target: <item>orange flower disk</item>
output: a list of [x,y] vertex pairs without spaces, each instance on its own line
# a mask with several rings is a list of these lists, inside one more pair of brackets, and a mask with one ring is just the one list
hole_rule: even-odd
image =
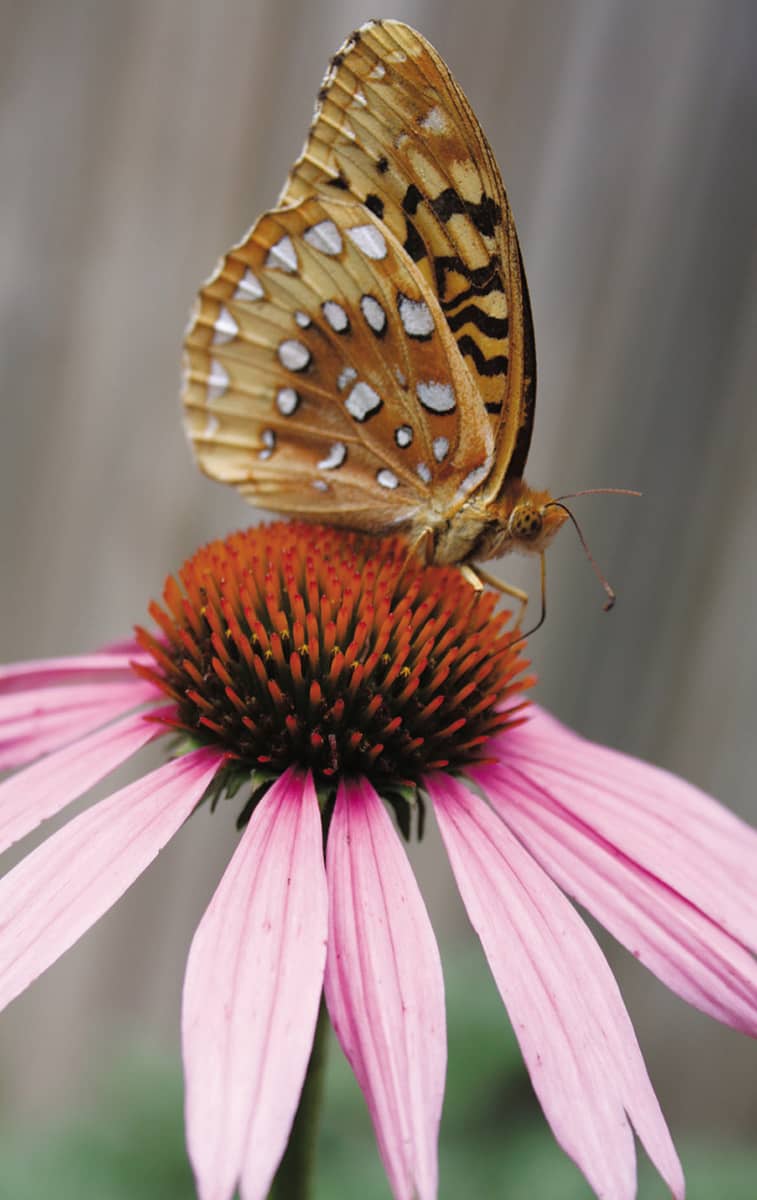
[[398,536],[380,539],[303,523],[280,522],[249,529],[203,547],[164,585],[164,606],[153,603],[149,609],[164,637],[137,630],[138,640],[156,659],[155,669],[141,668],[176,704],[178,716],[171,722],[201,743],[219,744],[243,765],[278,771],[297,763],[325,777],[338,773],[361,773],[379,781],[415,783],[428,769],[457,767],[486,757],[487,739],[512,722],[523,705],[522,690],[531,684],[507,611],[495,613],[496,596],[475,590],[455,568],[420,566]]

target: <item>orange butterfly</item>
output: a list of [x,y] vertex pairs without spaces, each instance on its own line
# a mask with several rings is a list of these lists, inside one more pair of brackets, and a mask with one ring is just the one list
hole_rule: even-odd
[[[308,139],[274,210],[263,215],[200,292],[186,338],[185,424],[202,470],[267,508],[376,534],[401,529],[424,561],[457,565],[477,583],[471,564],[519,549],[541,555],[543,577],[544,550],[569,514],[547,491],[534,491],[522,478],[532,432],[535,389],[534,341],[528,293],[513,219],[494,156],[468,102],[439,55],[419,34],[399,21],[371,21],[349,37],[329,65]],[[477,570],[479,576],[524,600],[524,595]]]

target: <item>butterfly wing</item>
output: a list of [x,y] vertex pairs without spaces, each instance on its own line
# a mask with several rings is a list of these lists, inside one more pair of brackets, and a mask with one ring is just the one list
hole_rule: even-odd
[[263,215],[243,242],[231,250],[200,294],[186,337],[185,420],[201,468],[212,477],[231,484],[263,506],[372,532],[407,523],[425,529],[459,506],[492,467],[494,438],[483,405],[438,303],[417,266],[385,225],[360,203],[320,196]]
[[535,391],[535,360],[530,305],[514,223],[495,158],[470,105],[440,56],[420,35],[399,21],[372,21],[353,34],[334,57],[322,87],[309,137],[282,193],[281,204],[295,203],[316,191],[354,196],[382,219],[418,267],[437,298],[447,324],[476,383],[493,428],[497,460],[483,486],[487,495],[496,494],[503,480],[522,475],[531,437]]

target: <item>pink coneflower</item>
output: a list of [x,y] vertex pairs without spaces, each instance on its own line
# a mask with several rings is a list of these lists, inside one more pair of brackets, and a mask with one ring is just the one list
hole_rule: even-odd
[[288,1141],[306,1075],[323,993],[332,1024],[367,1100],[392,1192],[402,1200],[437,1195],[436,1146],[446,1061],[443,975],[430,922],[395,826],[410,838],[433,807],[461,894],[509,1014],[540,1102],[557,1138],[600,1196],[621,1200],[636,1194],[634,1129],[675,1197],[685,1194],[682,1172],[616,984],[604,956],[565,894],[581,903],[662,980],[692,1004],[744,1032],[757,1032],[757,834],[707,796],[674,776],[578,737],[524,698],[526,662],[492,595],[476,593],[455,569],[409,566],[398,545],[311,526],[281,523],[250,530],[202,549],[165,586],[164,607],[152,606],[158,632],[94,655],[6,667],[0,675],[0,764],[25,768],[0,785],[0,848],[6,847],[88,790],[151,739],[169,737],[174,756],[163,766],[98,803],[47,839],[0,882],[0,1006],[12,1000],[119,898],[202,801],[233,811],[243,829],[238,846],[195,935],[187,964],[182,1018],[188,1144],[201,1200],[265,1197]]

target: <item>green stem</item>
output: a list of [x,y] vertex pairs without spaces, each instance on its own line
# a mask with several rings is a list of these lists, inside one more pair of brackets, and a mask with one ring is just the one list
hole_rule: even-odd
[[325,1075],[329,1022],[324,1001],[321,999],[313,1046],[297,1111],[286,1150],[280,1164],[269,1195],[269,1200],[311,1200],[314,1194],[316,1146]]

